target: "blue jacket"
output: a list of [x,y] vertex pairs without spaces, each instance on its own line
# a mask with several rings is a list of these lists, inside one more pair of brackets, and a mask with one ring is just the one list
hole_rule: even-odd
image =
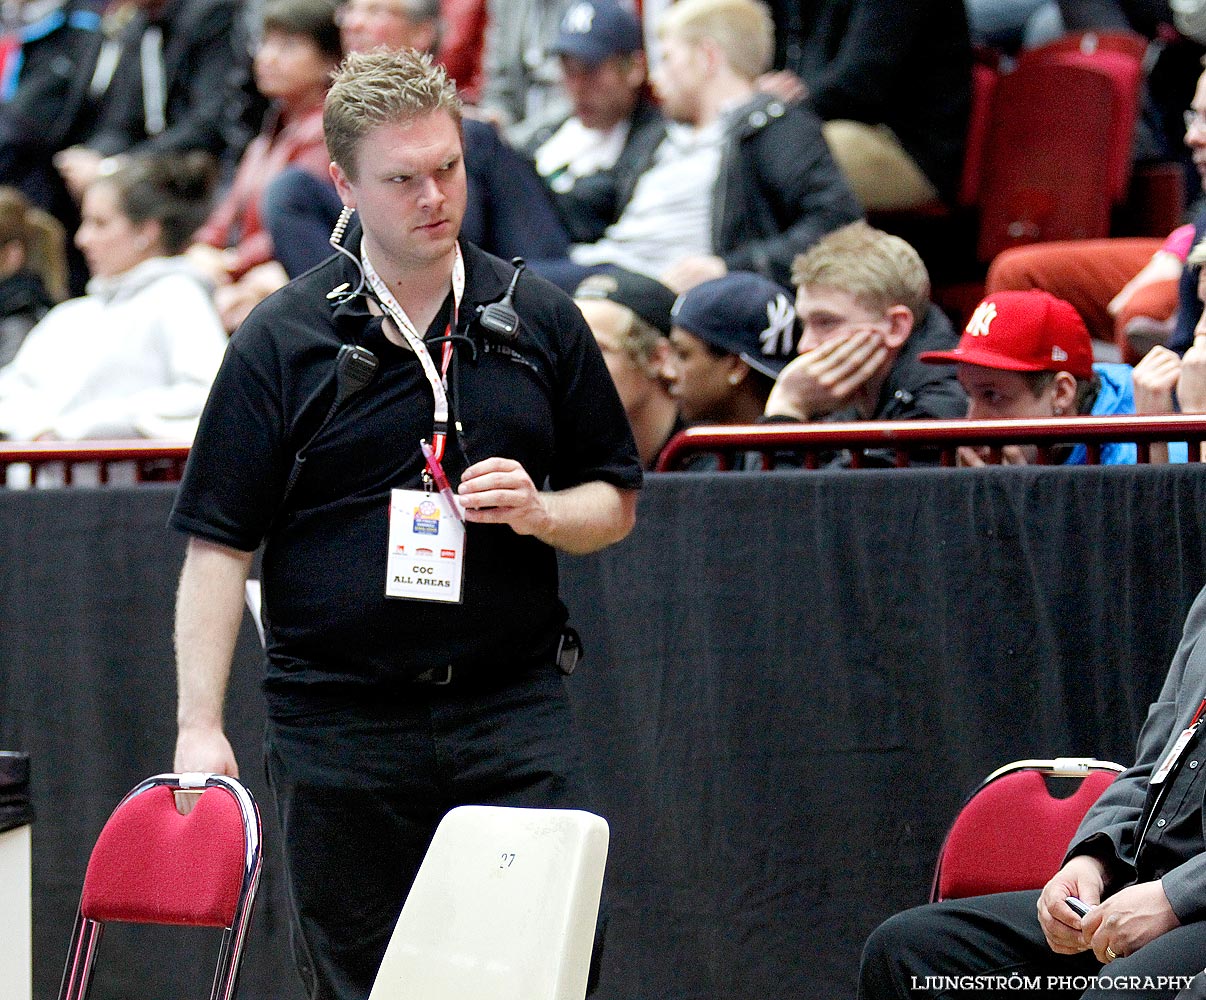
[[[1101,387],[1091,411],[1091,415],[1123,415],[1135,413],[1132,372],[1131,366],[1117,363],[1098,363],[1093,365],[1094,372],[1100,377]],[[1136,464],[1137,450],[1134,443],[1112,443],[1102,446],[1101,465]],[[1187,445],[1183,442],[1170,442],[1169,447],[1169,461],[1174,464],[1187,462]],[[1085,465],[1087,455],[1085,445],[1077,445],[1064,465]]]

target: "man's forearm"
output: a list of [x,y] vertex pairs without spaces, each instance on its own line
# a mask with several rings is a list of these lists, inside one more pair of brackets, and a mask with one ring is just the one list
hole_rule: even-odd
[[177,594],[175,633],[178,685],[178,707],[177,722],[180,729],[221,729],[226,688],[235,644],[243,612],[243,592],[253,555],[193,537],[189,544]]
[[564,490],[543,494],[549,517],[548,527],[535,533],[536,537],[554,547],[572,554],[586,554],[596,551],[621,540],[630,532],[634,524],[638,491],[622,490],[608,483],[594,481]]

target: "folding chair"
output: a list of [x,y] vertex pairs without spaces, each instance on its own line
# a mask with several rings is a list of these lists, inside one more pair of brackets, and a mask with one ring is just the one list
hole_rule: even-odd
[[581,1000],[585,995],[608,845],[608,826],[600,816],[575,810],[466,806],[451,810],[440,823],[400,915],[368,1000]]
[[[1024,759],[1002,766],[987,777],[962,806],[941,847],[931,892],[931,901],[1042,887],[1058,871],[1070,842],[1084,815],[1124,767],[1112,762],[1086,758],[1059,758],[1051,760]],[[1075,781],[1075,792],[1064,798],[1054,796],[1048,783]]]
[[218,774],[159,774],[140,783],[123,798],[105,824],[91,853],[61,985],[60,1000],[84,1000],[90,985],[97,949],[105,924],[112,921],[224,928],[210,1000],[230,1000],[234,993],[241,955],[261,868],[261,824],[258,808],[248,789],[236,779]]

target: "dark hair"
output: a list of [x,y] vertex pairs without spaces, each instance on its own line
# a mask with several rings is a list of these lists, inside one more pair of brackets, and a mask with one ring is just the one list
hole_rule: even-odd
[[122,213],[134,224],[152,221],[160,222],[164,250],[169,256],[181,253],[192,243],[194,234],[208,216],[217,173],[216,161],[209,153],[194,151],[133,157],[110,175],[101,178],[95,183],[108,183],[114,188]]
[[263,10],[262,25],[264,32],[275,30],[287,34],[309,38],[323,54],[338,62],[342,57],[340,34],[336,19],[336,12],[339,5],[331,0],[268,0]]
[[[1091,411],[1101,387],[1101,377],[1094,373],[1091,378],[1076,378],[1075,412],[1079,415],[1084,415]],[[1021,372],[1029,389],[1035,398],[1039,398],[1055,379],[1057,372],[1046,370],[1034,372]]]

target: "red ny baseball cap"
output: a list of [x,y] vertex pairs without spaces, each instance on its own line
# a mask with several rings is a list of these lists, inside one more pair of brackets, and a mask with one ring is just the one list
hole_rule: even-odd
[[977,307],[954,350],[922,352],[919,360],[934,363],[958,362],[989,368],[1023,372],[1066,371],[1078,378],[1091,378],[1093,357],[1091,337],[1080,315],[1071,304],[1042,290],[1000,292],[987,296]]

